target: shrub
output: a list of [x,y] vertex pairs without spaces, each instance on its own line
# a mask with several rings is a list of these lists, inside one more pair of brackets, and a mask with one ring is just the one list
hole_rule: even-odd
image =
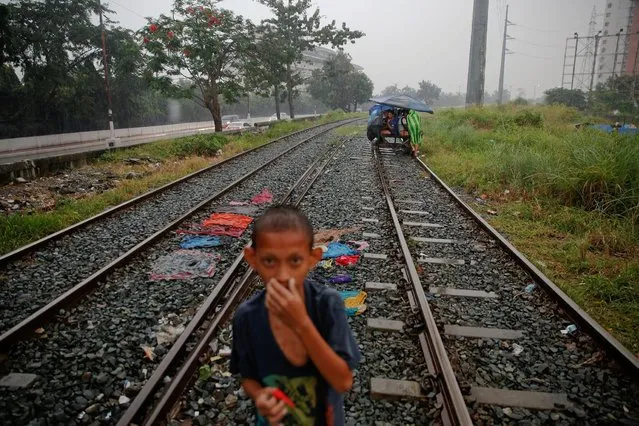
[[543,127],[544,119],[541,113],[527,109],[524,110],[519,112],[514,116],[514,122],[519,126],[523,127],[527,126],[534,127]]

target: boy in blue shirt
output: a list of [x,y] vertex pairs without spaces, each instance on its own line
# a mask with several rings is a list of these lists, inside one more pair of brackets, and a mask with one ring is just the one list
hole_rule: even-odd
[[[308,273],[322,257],[322,248],[313,248],[313,229],[307,217],[298,209],[286,206],[277,206],[266,211],[253,225],[252,246],[245,248],[245,258],[267,286],[239,307],[234,317],[231,372],[241,375],[243,389],[254,400],[258,413],[258,424],[317,425],[344,425],[343,394],[351,389],[353,381],[353,371],[360,358],[360,353],[349,326],[343,302],[336,291],[305,279]],[[282,391],[288,399],[281,397]]]

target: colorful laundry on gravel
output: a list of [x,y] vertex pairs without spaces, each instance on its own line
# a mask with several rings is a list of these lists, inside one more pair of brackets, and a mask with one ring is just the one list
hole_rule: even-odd
[[332,269],[334,266],[334,261],[333,259],[330,259],[321,261],[318,263],[318,267],[323,269],[326,270]]
[[350,256],[342,256],[335,259],[335,263],[340,266],[352,266],[358,263],[360,258],[360,255],[352,255]]
[[180,245],[181,249],[207,248],[217,247],[222,245],[222,241],[220,237],[216,236],[187,235],[183,239]]
[[224,235],[239,238],[253,221],[252,217],[230,213],[214,213],[207,219],[202,222],[202,229],[210,232],[206,235]]
[[268,189],[264,189],[261,193],[253,197],[251,201],[252,204],[260,205],[263,204],[272,203],[273,199],[273,195],[272,194]]
[[339,240],[343,235],[347,234],[351,234],[357,232],[362,228],[356,227],[358,228],[338,229],[334,229],[320,230],[315,233],[314,238],[314,243],[317,245],[328,243]]
[[367,297],[367,293],[360,291],[339,291],[340,296],[344,302],[346,312],[349,317],[360,315],[365,311],[367,307],[364,303]]
[[322,259],[333,259],[338,258],[342,256],[349,256],[358,254],[358,252],[347,245],[337,242],[332,242],[327,245],[325,252],[324,250]]
[[150,276],[150,280],[154,281],[171,280],[187,280],[199,277],[211,277],[215,274],[217,262],[221,259],[220,255],[213,253],[207,253],[197,250],[179,250],[170,254],[158,258],[153,264]]
[[343,275],[338,275],[330,278],[328,281],[332,284],[343,284],[352,282],[353,280],[351,276],[346,274],[341,274]]
[[370,247],[370,244],[366,241],[348,241],[347,244],[348,244],[352,247],[359,252],[366,250]]

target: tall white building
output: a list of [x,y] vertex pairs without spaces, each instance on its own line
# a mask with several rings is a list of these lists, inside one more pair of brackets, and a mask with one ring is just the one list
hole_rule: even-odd
[[[630,40],[628,36],[631,32],[633,17],[637,4],[637,0],[605,0],[604,16],[602,32],[602,36],[597,54],[598,56],[596,68],[596,82],[603,83],[614,74],[618,75],[624,73],[626,66],[629,50]],[[619,42],[616,35],[620,33]]]

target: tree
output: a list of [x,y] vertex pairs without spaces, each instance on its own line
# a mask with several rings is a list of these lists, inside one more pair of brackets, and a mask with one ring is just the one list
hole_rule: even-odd
[[382,90],[381,95],[382,96],[404,95],[412,97],[417,99],[420,97],[417,90],[407,85],[400,89],[396,83],[392,85],[387,87]]
[[335,21],[327,25],[321,25],[320,10],[311,11],[313,0],[257,0],[270,8],[275,17],[261,21],[262,25],[270,28],[272,32],[277,34],[276,39],[283,43],[277,47],[281,50],[281,62],[285,69],[285,83],[291,119],[295,117],[295,110],[293,100],[296,87],[303,82],[299,72],[295,72],[294,65],[303,61],[303,52],[311,50],[322,45],[330,45],[334,48],[338,48],[363,36],[363,32],[351,31],[344,22],[338,30]]
[[185,91],[175,85],[171,77],[178,76],[191,81],[193,87],[198,89],[198,93],[194,95],[195,100],[210,111],[217,131],[221,131],[222,127],[219,95],[232,100],[243,94],[245,90],[244,82],[238,78],[238,73],[246,59],[247,53],[253,45],[254,29],[252,24],[229,10],[216,8],[218,0],[187,0],[175,0],[171,17],[162,14],[158,19],[151,19],[147,27],[141,30],[148,55],[148,63],[149,71],[167,94],[177,94],[183,96],[191,96],[192,92]]
[[281,47],[285,41],[280,38],[282,36],[273,25],[267,23],[259,26],[256,30],[256,34],[255,49],[251,51],[245,64],[244,75],[249,89],[264,97],[272,96],[274,100],[277,119],[280,120],[280,107],[285,90],[282,85],[286,79],[285,52]]
[[352,76],[353,82],[352,81],[353,89],[353,98],[354,106],[353,111],[356,112],[358,105],[367,102],[371,98],[373,93],[374,85],[370,78],[362,72],[357,72]]
[[351,112],[351,104],[356,111],[358,103],[367,101],[372,94],[373,84],[371,80],[364,74],[355,70],[349,55],[339,51],[339,53],[327,61],[319,71],[315,69],[309,82],[309,91],[313,97],[321,101],[331,108],[340,108],[347,112]]
[[561,104],[580,109],[581,110],[585,109],[587,104],[585,94],[581,90],[573,89],[574,90],[563,88],[553,88],[545,91],[546,100],[544,101],[548,104]]
[[429,81],[420,81],[419,84],[419,89],[417,92],[418,97],[426,103],[428,104],[432,104],[439,99],[442,89]]

